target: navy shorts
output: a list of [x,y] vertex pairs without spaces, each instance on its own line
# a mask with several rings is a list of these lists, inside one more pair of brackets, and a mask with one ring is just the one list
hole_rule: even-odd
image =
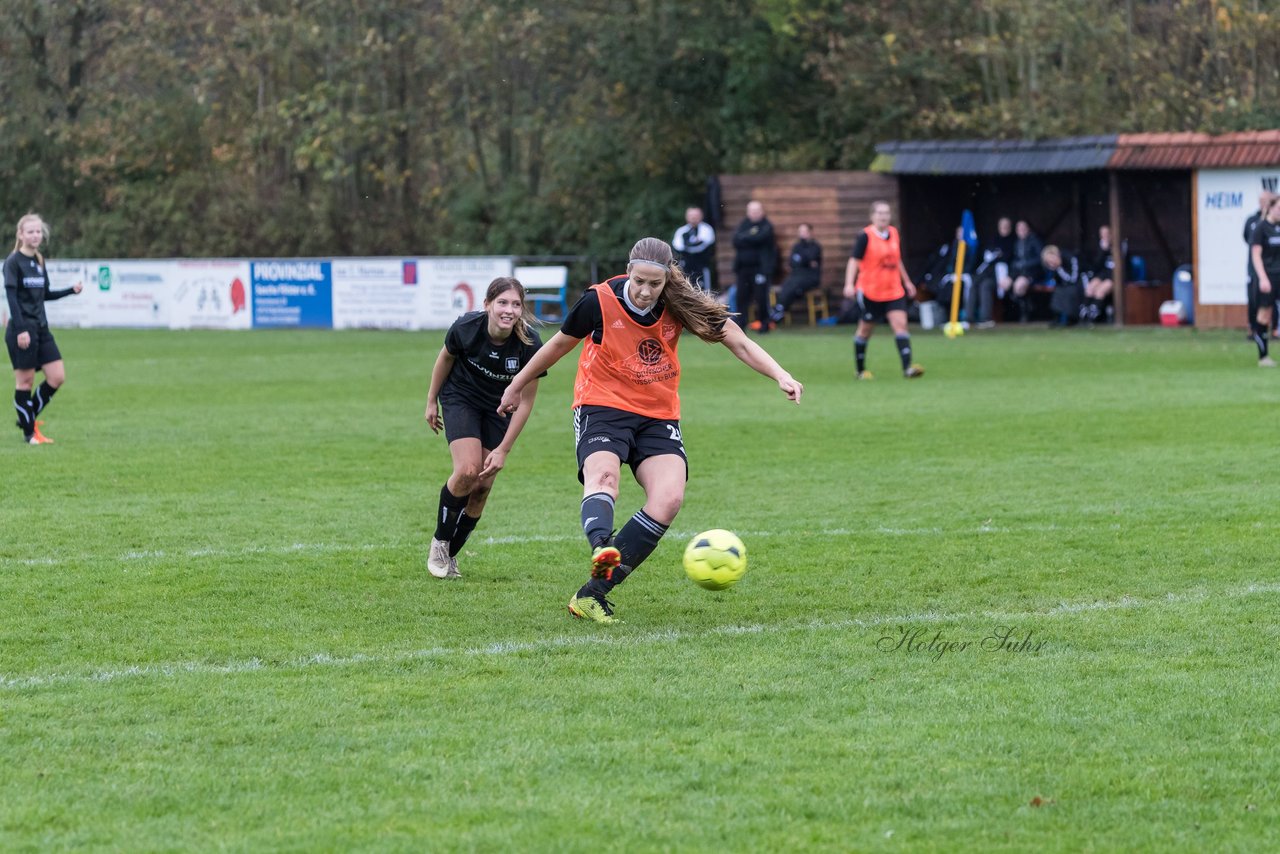
[[497,415],[496,407],[481,406],[459,395],[451,394],[441,394],[439,401],[447,441],[451,443],[456,440],[466,438],[479,439],[483,448],[487,450],[494,450],[503,440],[510,422],[510,417]]
[[18,370],[35,370],[47,364],[61,360],[62,357],[49,327],[37,328],[30,333],[31,340],[29,346],[23,350],[17,346],[18,333],[11,320],[6,329],[5,340],[13,369]]
[[655,456],[675,454],[685,460],[687,480],[688,464],[678,420],[655,419],[609,407],[590,405],[584,405],[574,409],[574,426],[579,480],[583,482],[583,470],[587,457],[599,451],[606,451],[616,454],[621,462],[629,464],[633,473],[644,460]]
[[859,292],[858,307],[858,315],[861,320],[872,323],[878,323],[887,320],[887,314],[892,311],[907,311],[907,299],[903,297],[888,301],[877,301],[868,299]]

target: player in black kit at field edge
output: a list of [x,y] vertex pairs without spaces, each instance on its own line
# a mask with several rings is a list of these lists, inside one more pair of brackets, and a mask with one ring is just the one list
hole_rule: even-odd
[[[15,405],[18,426],[26,444],[47,444],[52,442],[38,430],[44,422],[37,419],[66,378],[61,354],[49,329],[44,303],[82,292],[80,282],[68,289],[51,291],[44,259],[38,248],[48,236],[47,226],[37,214],[31,213],[18,221],[15,249],[4,262],[3,277],[10,318],[6,328],[5,339],[15,377]],[[44,372],[44,380],[32,394],[36,370]]]

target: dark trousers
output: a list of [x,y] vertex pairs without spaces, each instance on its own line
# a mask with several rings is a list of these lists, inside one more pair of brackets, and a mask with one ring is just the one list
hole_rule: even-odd
[[791,304],[806,293],[818,287],[820,281],[818,276],[811,274],[807,275],[791,273],[782,284],[776,305],[776,314],[785,315]]
[[755,278],[762,272],[760,268],[753,265],[744,267],[736,271],[738,315],[734,320],[741,326],[745,327],[748,321],[748,306],[754,304],[756,308],[756,317],[763,325],[769,322],[769,281],[756,285]]

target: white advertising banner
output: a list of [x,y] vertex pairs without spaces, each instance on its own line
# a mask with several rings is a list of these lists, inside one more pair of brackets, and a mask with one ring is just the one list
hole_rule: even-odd
[[80,297],[91,303],[92,326],[100,327],[120,327],[153,328],[168,326],[173,282],[179,278],[176,261],[103,261],[85,261],[87,279],[85,291]]
[[[46,304],[51,325],[58,327],[87,327],[239,329],[286,327],[404,329],[446,329],[462,313],[481,308],[486,288],[494,278],[513,275],[513,259],[501,256],[413,258],[68,260],[49,261],[51,288],[60,290],[81,282],[83,293]],[[4,321],[5,304],[0,301],[0,321]]]
[[1248,252],[1243,236],[1245,220],[1258,209],[1258,197],[1263,190],[1275,191],[1280,177],[1280,167],[1264,169],[1216,170],[1198,170],[1196,183],[1197,231],[1197,267],[1195,274],[1199,304],[1246,304],[1246,295]]
[[79,283],[83,289],[79,295],[73,294],[56,301],[46,302],[45,307],[50,326],[56,328],[92,326],[93,295],[86,273],[86,264],[81,261],[67,261],[51,260],[46,264],[51,290],[65,290]]
[[447,329],[460,314],[482,308],[485,292],[493,278],[513,275],[513,261],[508,257],[419,258],[419,275],[423,284],[417,306],[416,329]]
[[169,295],[169,327],[173,329],[201,328],[206,329],[248,329],[252,327],[252,312],[248,297],[250,277],[250,266],[247,260],[198,259],[179,261],[162,269],[161,275],[172,279],[166,281],[166,291]]
[[416,308],[422,288],[419,275],[420,262],[416,259],[334,259],[332,269],[333,328],[414,329],[416,320]]

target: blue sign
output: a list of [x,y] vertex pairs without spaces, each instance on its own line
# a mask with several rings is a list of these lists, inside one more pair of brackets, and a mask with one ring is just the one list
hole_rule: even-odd
[[333,324],[332,279],[331,262],[315,260],[273,260],[269,261],[254,261],[251,266],[253,313],[254,328],[309,327],[331,328]]

